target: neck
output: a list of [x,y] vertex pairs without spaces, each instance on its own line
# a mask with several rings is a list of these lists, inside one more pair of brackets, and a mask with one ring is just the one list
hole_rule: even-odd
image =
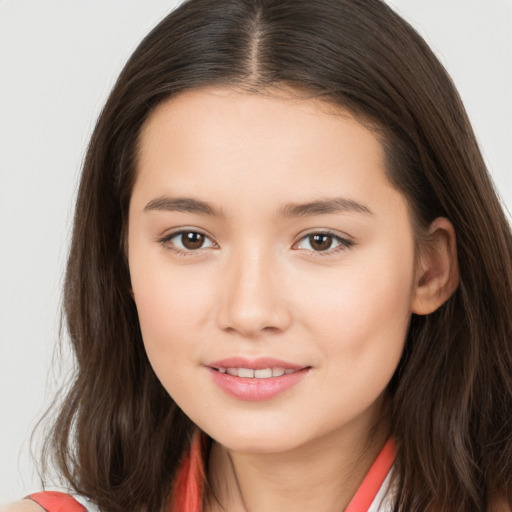
[[275,453],[243,453],[231,451],[217,443],[213,443],[208,466],[212,495],[208,497],[207,512],[225,511],[268,512],[287,510],[298,512],[314,510],[318,512],[339,512],[346,509],[388,436],[388,425],[381,422],[377,428],[361,430],[359,425],[349,426],[285,452]]

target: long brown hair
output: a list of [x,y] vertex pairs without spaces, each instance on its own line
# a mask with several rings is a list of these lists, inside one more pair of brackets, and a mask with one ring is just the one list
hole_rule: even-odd
[[381,0],[189,0],[163,20],[142,42],[124,68],[104,108],[90,142],[80,183],[64,295],[65,317],[77,363],[74,381],[62,403],[47,446],[64,477],[77,492],[90,497],[105,512],[161,512],[169,502],[173,476],[194,427],[164,390],[151,369],[143,347],[135,306],[130,295],[130,278],[123,245],[129,203],[137,162],[137,142],[141,127],[156,105],[184,90],[213,85],[240,87],[253,91],[284,86],[339,104],[370,124],[379,134],[386,152],[388,177],[408,200],[416,226],[425,226],[438,216],[448,217],[456,228],[460,284],[453,296],[431,316],[413,316],[402,359],[390,385],[392,427],[398,450],[396,469],[396,511],[419,512],[438,511],[483,512],[494,496],[502,496],[512,507],[512,319],[512,237],[464,109],[450,78],[421,37]]

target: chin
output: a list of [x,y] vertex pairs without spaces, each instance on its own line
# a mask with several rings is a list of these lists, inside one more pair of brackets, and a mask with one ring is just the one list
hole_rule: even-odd
[[292,450],[298,446],[293,443],[290,443],[289,440],[281,439],[271,440],[267,438],[265,439],[230,438],[230,439],[215,440],[231,452],[243,453],[262,454],[283,453]]
[[230,451],[242,453],[283,453],[294,449],[308,442],[308,437],[302,433],[295,433],[288,428],[276,429],[247,429],[235,430],[224,428],[215,429],[211,433],[205,430],[215,441]]

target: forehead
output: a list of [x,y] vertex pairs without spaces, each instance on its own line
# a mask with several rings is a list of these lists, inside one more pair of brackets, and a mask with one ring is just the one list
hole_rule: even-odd
[[162,193],[212,196],[227,206],[234,200],[257,203],[262,200],[279,202],[308,200],[328,194],[339,194],[356,199],[364,195],[366,200],[377,199],[383,188],[391,187],[384,171],[384,160],[382,147],[374,132],[360,123],[347,111],[317,99],[306,99],[282,92],[270,94],[257,94],[222,88],[205,88],[185,92],[159,105],[144,124],[140,137],[138,165],[134,196],[142,190],[148,196]]
[[[313,143],[315,135],[321,136],[330,131],[334,138],[340,126],[340,121],[350,125],[353,132],[365,133],[376,147],[378,142],[368,124],[359,123],[349,111],[331,101],[327,101],[290,89],[266,89],[257,93],[231,87],[202,87],[178,94],[158,105],[145,122],[140,135],[142,157],[147,156],[147,151],[153,143],[160,144],[165,137],[182,135],[186,137],[189,128],[193,125],[195,136],[200,137],[202,146],[212,142],[217,143],[221,137],[225,139],[231,137],[233,145],[248,142],[253,146],[259,142],[267,143],[271,140],[276,140],[282,144],[300,143],[305,130]],[[256,139],[253,137],[256,133],[260,136]]]

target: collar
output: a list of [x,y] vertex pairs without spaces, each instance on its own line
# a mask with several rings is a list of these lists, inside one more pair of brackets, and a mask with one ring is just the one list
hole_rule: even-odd
[[[203,512],[203,491],[205,479],[205,461],[207,441],[207,436],[197,429],[192,438],[190,448],[180,463],[174,484],[173,498],[171,512]],[[389,437],[374,461],[358,490],[344,512],[367,512],[378,494],[394,462],[396,455],[395,441]]]

